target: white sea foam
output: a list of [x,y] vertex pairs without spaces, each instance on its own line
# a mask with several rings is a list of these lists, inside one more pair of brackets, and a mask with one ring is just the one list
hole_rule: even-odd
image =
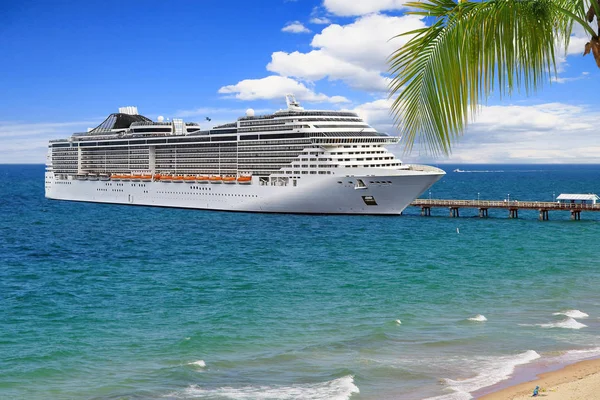
[[182,392],[171,394],[169,396],[183,399],[205,397],[220,397],[237,400],[247,400],[251,399],[256,400],[288,400],[295,399],[318,400],[348,400],[352,394],[359,393],[359,389],[354,383],[353,376],[346,376],[330,381],[313,384],[302,384],[287,386],[248,386],[236,388],[232,387],[224,387],[213,389],[204,389],[196,385],[192,385]]
[[552,314],[555,315],[564,315],[568,317],[576,319],[580,319],[589,317],[590,316],[586,313],[579,310],[569,310],[565,311],[559,312]]
[[473,364],[478,374],[472,378],[461,380],[444,379],[444,381],[453,392],[439,396],[430,398],[427,400],[466,400],[474,398],[469,393],[493,385],[510,377],[513,373],[516,366],[526,364],[541,357],[538,353],[532,350],[529,350],[518,355],[510,356],[494,357],[475,360],[471,360],[465,361]]
[[574,329],[578,330],[579,329],[587,327],[587,325],[581,323],[570,317],[565,318],[567,319],[552,323],[540,324],[535,324],[535,326],[539,326],[543,328],[555,328]]
[[395,322],[397,325],[401,325],[401,323],[402,323],[400,319],[396,319],[398,320],[395,320]]
[[196,361],[188,363],[188,365],[192,365],[203,368],[206,367],[206,364],[204,360],[199,360],[197,361]]
[[595,348],[572,350],[570,350],[562,354],[548,359],[552,363],[575,363],[579,361],[600,356],[600,347],[593,347]]
[[468,318],[469,321],[479,322],[483,322],[487,321],[487,319],[484,315],[478,314],[473,317]]

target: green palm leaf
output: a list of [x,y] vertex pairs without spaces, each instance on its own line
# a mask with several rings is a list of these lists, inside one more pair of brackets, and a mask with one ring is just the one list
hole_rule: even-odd
[[586,0],[511,0],[463,1],[457,4],[454,0],[429,0],[422,2],[411,2],[406,5],[414,9],[410,14],[425,16],[435,19],[430,27],[408,32],[402,35],[414,35],[406,45],[391,55],[389,60],[392,77],[390,96],[395,98],[392,109],[396,124],[402,133],[409,152],[417,140],[427,146],[430,152],[449,154],[452,146],[481,104],[496,90],[502,96],[511,95],[516,88],[523,88],[527,94],[538,89],[556,73],[556,49],[558,42],[568,46],[574,22],[581,24],[594,36],[594,32],[584,20],[586,13]]

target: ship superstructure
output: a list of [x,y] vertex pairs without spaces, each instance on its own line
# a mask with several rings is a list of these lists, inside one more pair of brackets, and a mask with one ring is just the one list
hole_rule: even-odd
[[398,143],[398,138],[376,131],[352,111],[311,111],[303,109],[291,94],[286,97],[287,108],[269,115],[255,116],[252,109],[235,122],[203,130],[195,123],[186,123],[181,119],[153,121],[139,114],[136,107],[125,107],[110,116],[97,127],[84,133],[75,133],[70,138],[50,141],[46,175],[46,197],[54,199],[239,211],[310,213],[378,214],[400,214],[405,207],[440,178],[445,172],[435,167],[405,165],[386,149],[387,145]]

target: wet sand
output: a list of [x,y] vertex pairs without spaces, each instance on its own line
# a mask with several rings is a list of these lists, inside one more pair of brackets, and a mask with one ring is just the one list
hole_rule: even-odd
[[522,383],[477,398],[483,400],[518,400],[531,399],[533,391],[536,386],[540,386],[538,398],[550,400],[575,400],[600,399],[600,359],[596,359],[578,362],[555,371],[540,374],[538,378],[530,382]]

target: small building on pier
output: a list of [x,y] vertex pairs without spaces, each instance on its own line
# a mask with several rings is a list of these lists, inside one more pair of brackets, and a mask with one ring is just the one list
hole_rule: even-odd
[[596,204],[600,199],[599,195],[593,194],[560,194],[556,199],[558,203],[565,204]]

